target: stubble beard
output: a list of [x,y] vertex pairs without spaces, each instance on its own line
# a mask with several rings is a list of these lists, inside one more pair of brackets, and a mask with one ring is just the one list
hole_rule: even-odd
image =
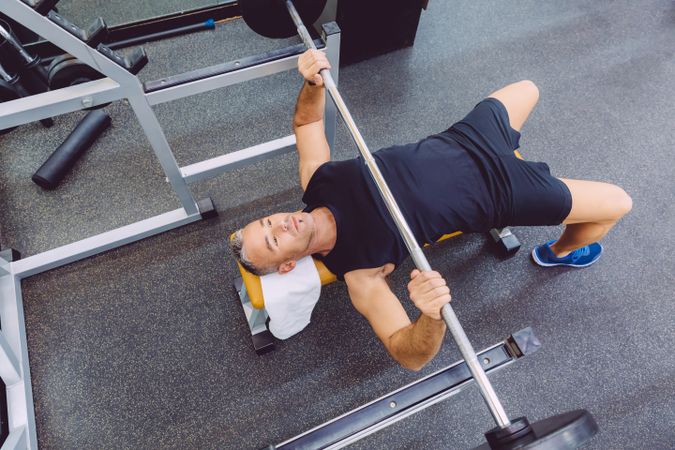
[[303,253],[307,254],[309,248],[315,237],[316,234],[315,223],[310,232],[309,238],[307,242],[307,244],[303,252]]

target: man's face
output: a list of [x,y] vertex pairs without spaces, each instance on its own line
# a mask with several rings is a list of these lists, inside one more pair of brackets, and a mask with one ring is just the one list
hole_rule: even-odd
[[[244,228],[242,233],[246,254],[251,263],[260,268],[275,267],[282,273],[293,269],[295,261],[305,255],[315,231],[315,225],[312,214],[301,212],[293,213],[280,213],[268,216],[248,224]],[[294,261],[290,265],[289,261]]]

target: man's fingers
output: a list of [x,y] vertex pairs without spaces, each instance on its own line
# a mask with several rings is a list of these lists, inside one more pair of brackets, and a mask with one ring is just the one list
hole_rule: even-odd
[[411,297],[417,308],[424,314],[437,320],[443,306],[451,301],[450,290],[444,278],[437,271],[428,271],[422,272],[414,268],[410,275],[411,279],[408,285]]
[[306,53],[301,56],[298,61],[298,67],[303,69],[307,69],[316,64],[322,68],[329,68],[330,64],[325,54],[318,52],[309,54]]
[[312,73],[318,73],[323,69],[328,69],[330,68],[330,64],[326,61],[315,61],[309,66],[308,70]]
[[440,299],[436,302],[434,304],[434,308],[438,310],[439,312],[443,307],[443,306],[449,303],[451,299],[449,298],[443,298],[442,300]]
[[440,304],[441,308],[444,304],[450,303],[452,299],[451,295],[449,293],[447,294],[442,296],[437,299],[437,300]]
[[450,290],[445,286],[443,287],[437,287],[432,290],[427,292],[420,297],[420,302],[434,303],[441,300],[445,302],[447,300],[442,300],[450,297]]
[[305,55],[310,58],[315,58],[315,59],[323,57],[325,57],[325,54],[317,49],[307,49],[309,50],[305,51],[303,55]]
[[434,297],[438,297],[445,296],[450,294],[449,288],[446,286],[441,286],[433,289],[431,292]]
[[[446,283],[439,273],[434,271],[421,272],[416,269],[411,274],[411,280],[408,285],[409,290],[417,290],[421,294],[423,294],[438,286],[445,285]],[[412,276],[416,273],[416,276]]]
[[439,310],[446,304],[450,303],[451,301],[451,296],[448,291],[448,293],[443,294],[439,295],[432,300],[431,300],[429,304],[432,305],[434,309],[438,309]]
[[[451,300],[450,288],[445,284],[444,280],[435,278],[428,281],[414,289],[411,289],[411,298],[417,307],[422,311],[439,311],[443,305],[449,303]],[[416,278],[422,278],[419,273]]]
[[418,291],[421,294],[428,294],[433,292],[440,288],[446,288],[447,290],[447,285],[444,279],[440,278],[433,278],[426,281],[419,286]]
[[308,81],[312,81],[316,84],[323,85],[323,80],[319,74],[320,70],[325,69],[330,69],[330,64],[326,61],[323,62],[319,61],[308,61],[307,63],[303,62],[299,67],[299,71]]

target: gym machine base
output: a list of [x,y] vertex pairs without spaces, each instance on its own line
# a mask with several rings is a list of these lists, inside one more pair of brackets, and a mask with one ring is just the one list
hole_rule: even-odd
[[[215,215],[216,211],[210,199],[197,200],[192,196],[188,184],[294,150],[295,138],[291,135],[184,167],[179,167],[151,106],[294,69],[303,48],[296,46],[276,53],[212,67],[189,72],[173,83],[156,82],[161,86],[149,92],[136,76],[120,64],[109,49],[92,47],[45,16],[50,9],[33,9],[38,3],[19,0],[1,0],[0,12],[34,32],[103,75],[101,79],[4,102],[0,114],[0,130],[124,99],[128,100],[169,182],[181,202],[181,208],[22,259],[15,260],[16,252],[11,251],[0,254],[0,316],[0,377],[6,385],[9,433],[2,447],[12,449],[37,449],[37,438],[21,290],[22,279]],[[334,26],[316,43],[321,45],[333,67],[339,67],[339,30]],[[325,116],[326,134],[331,147],[334,141],[337,111],[333,105],[327,105]]]
[[[581,410],[556,416],[531,424],[523,417],[510,420],[476,355],[472,346],[450,304],[445,304],[441,310],[441,315],[454,339],[497,426],[485,433],[488,448],[493,450],[530,449],[568,449],[582,447],[597,431],[597,425],[589,412]],[[240,0],[242,15],[247,24],[255,31],[264,36],[278,38],[299,35],[308,50],[316,48],[302,20],[312,23],[323,8],[315,0]],[[431,267],[397,204],[349,111],[328,69],[323,69],[319,72],[330,95],[351,135],[388,210],[397,227],[416,266],[421,271],[432,271]]]
[[[474,381],[464,361],[459,361],[451,365],[332,420],[295,437],[276,445],[270,445],[267,450],[335,449],[342,448],[458,393]],[[538,350],[541,345],[532,330],[528,327],[513,334],[503,341],[478,353],[478,357],[486,373],[493,373],[515,362],[522,357],[530,355]]]

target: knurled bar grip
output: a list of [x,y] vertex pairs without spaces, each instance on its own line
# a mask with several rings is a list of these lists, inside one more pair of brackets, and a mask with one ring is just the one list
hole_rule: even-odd
[[[392,217],[393,218],[417,268],[421,271],[432,271],[431,267],[414,237],[366,144],[342,98],[328,69],[322,69],[320,73],[326,87],[334,101],[362,156]],[[510,421],[493,388],[477,359],[475,352],[450,305],[446,303],[440,312],[458,346],[463,357],[480,389],[481,393],[497,424],[501,427],[509,426]],[[298,33],[308,49],[316,49],[311,37],[291,0],[286,0],[286,6],[297,28]]]

